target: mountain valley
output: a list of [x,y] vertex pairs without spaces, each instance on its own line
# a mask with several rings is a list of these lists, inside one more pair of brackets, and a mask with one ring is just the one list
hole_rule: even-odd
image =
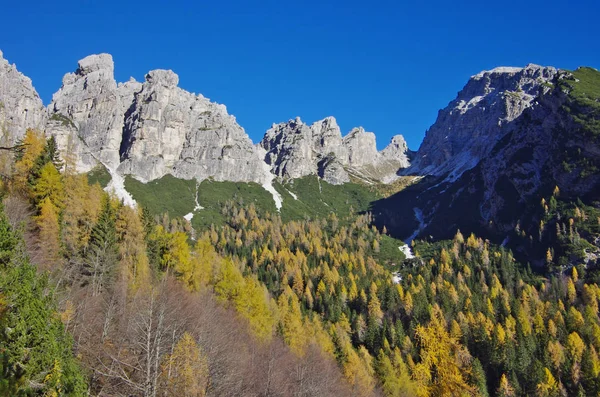
[[117,83],[110,54],[91,55],[79,61],[74,73],[67,73],[49,105],[44,106],[31,81],[0,55],[0,199],[0,395],[247,396],[526,396],[599,395],[600,381],[600,71],[587,66],[571,71],[531,64],[522,68],[500,67],[474,75],[435,120],[417,151],[409,149],[403,135],[395,135],[383,150],[377,150],[375,134],[357,126],[344,136],[334,116],[308,124],[298,118],[273,124],[255,144],[224,106],[178,87],[179,77],[172,70],[151,70],[142,82]]

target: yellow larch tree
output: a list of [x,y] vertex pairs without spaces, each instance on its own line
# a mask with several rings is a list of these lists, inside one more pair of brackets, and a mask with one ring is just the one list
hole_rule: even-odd
[[174,348],[172,354],[167,355],[163,360],[161,367],[160,383],[162,392],[165,396],[172,397],[188,396],[193,397],[205,397],[210,382],[208,362],[206,356],[191,334],[185,332]]
[[472,396],[477,394],[475,388],[467,383],[466,378],[470,372],[470,356],[465,347],[460,344],[459,340],[451,336],[446,329],[446,324],[441,310],[437,305],[432,308],[430,323],[426,326],[419,325],[416,329],[416,336],[420,346],[420,361],[414,368],[413,375],[419,387],[418,396]]
[[150,269],[149,262],[146,251],[145,234],[144,228],[137,210],[127,206],[124,206],[119,209],[115,225],[118,240],[120,261],[122,272],[122,276],[125,277],[130,288],[134,291],[141,287],[149,286],[150,282]]

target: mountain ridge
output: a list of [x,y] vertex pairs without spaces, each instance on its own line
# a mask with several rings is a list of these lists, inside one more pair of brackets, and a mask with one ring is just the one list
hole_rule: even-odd
[[[26,128],[42,128],[57,139],[59,149],[75,157],[80,171],[88,171],[102,163],[113,177],[109,187],[128,203],[134,203],[125,186],[124,175],[130,175],[143,182],[158,180],[166,175],[187,179],[241,182],[255,182],[272,195],[277,211],[285,200],[297,200],[282,184],[312,175],[335,185],[357,182],[368,185],[401,181],[399,188],[374,199],[371,205],[375,225],[386,228],[395,238],[451,238],[457,229],[475,232],[498,243],[505,242],[537,264],[542,264],[545,248],[549,243],[536,230],[542,222],[562,222],[535,211],[538,201],[549,200],[555,187],[562,191],[565,209],[580,199],[593,211],[600,201],[600,148],[598,144],[600,111],[600,73],[592,68],[582,68],[573,72],[530,64],[522,68],[500,67],[473,75],[459,93],[439,114],[416,153],[409,150],[403,136],[395,136],[388,147],[380,151],[376,150],[375,135],[358,127],[343,136],[335,118],[328,117],[308,125],[298,118],[272,125],[260,142],[254,144],[225,106],[178,88],[178,75],[169,70],[151,70],[143,82],[130,81],[118,84],[114,79],[114,66],[110,54],[88,56],[80,61],[75,72],[66,74],[61,88],[45,109],[30,80],[2,59],[0,65],[0,100],[3,104],[0,113],[5,138],[15,142]],[[539,234],[539,244],[524,244],[520,236],[525,229],[529,237]],[[597,255],[589,249],[584,256]]]
[[[62,86],[53,96],[51,103],[45,108],[29,79],[19,73],[14,65],[9,68],[23,78],[15,80],[25,87],[21,90],[34,100],[21,106],[9,104],[15,115],[34,111],[37,117],[34,123],[14,117],[14,131],[9,132],[13,143],[22,136],[26,128],[39,128],[56,137],[61,152],[75,155],[77,171],[86,172],[101,163],[114,174],[131,175],[142,181],[154,180],[168,174],[181,178],[202,180],[208,178],[226,181],[255,182],[268,187],[272,179],[280,175],[272,174],[259,143],[254,144],[233,116],[228,114],[225,105],[215,103],[201,95],[192,94],[178,87],[178,76],[171,70],[154,70],[147,73],[144,82],[130,81],[118,84],[114,78],[114,63],[110,54],[96,54],[83,58],[75,71],[64,76]],[[348,175],[339,180],[336,162],[322,163],[319,177],[334,184],[350,181]],[[403,164],[407,147],[397,142],[382,155],[399,165]],[[350,143],[357,152],[377,153],[374,134],[371,139],[355,140]],[[368,179],[379,176],[375,170],[379,164],[370,164],[367,157],[360,165],[368,165]],[[386,175],[392,176],[397,169],[386,163]],[[318,170],[312,165],[302,175],[317,174]],[[2,76],[8,86],[16,84],[4,78],[13,76],[5,71]],[[10,103],[10,92],[5,92],[0,99],[8,98]],[[360,170],[355,167],[352,172],[360,175]],[[331,117],[319,121],[325,124]]]

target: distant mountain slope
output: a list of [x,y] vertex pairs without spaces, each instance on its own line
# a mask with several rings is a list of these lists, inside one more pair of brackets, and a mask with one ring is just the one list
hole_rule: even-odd
[[[440,154],[440,147],[434,145],[434,135],[438,135],[447,122],[448,113],[443,110],[419,151],[413,166],[406,171],[414,173],[431,171],[432,175],[425,178],[418,184],[391,197],[374,204],[373,208],[378,224],[385,225],[398,237],[432,237],[437,240],[451,237],[459,229],[469,232],[474,231],[497,241],[507,243],[531,261],[540,265],[545,264],[547,251],[557,243],[556,223],[570,222],[560,213],[561,201],[565,210],[578,206],[594,213],[600,206],[600,72],[590,68],[581,68],[573,72],[528,67],[518,72],[511,70],[478,75],[473,78],[476,82],[483,76],[498,80],[514,79],[521,73],[549,76],[528,81],[528,91],[537,94],[532,97],[527,96],[527,107],[522,103],[516,107],[523,112],[508,119],[493,109],[498,102],[478,111],[483,122],[481,131],[486,131],[481,143],[469,143],[463,146],[448,144],[448,151]],[[565,260],[572,261],[595,260],[595,254],[590,257],[590,253],[600,251],[596,234],[581,231],[592,245]],[[494,92],[494,97],[502,98],[504,104],[513,103],[508,92]],[[471,156],[470,165],[463,161],[467,153],[472,154],[476,146],[481,154]],[[543,208],[552,199],[557,202],[553,208]],[[500,82],[491,80],[487,86],[503,86]],[[424,160],[446,156],[446,160]],[[473,80],[464,88],[470,91]],[[461,140],[449,136],[447,141]],[[451,129],[460,127],[451,123]],[[461,102],[456,100],[450,106]],[[465,97],[461,91],[459,98]]]

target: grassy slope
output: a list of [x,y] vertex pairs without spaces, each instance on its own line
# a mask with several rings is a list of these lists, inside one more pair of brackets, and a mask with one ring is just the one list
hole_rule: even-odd
[[[193,211],[192,225],[197,230],[205,230],[212,224],[219,226],[226,222],[221,210],[226,201],[231,200],[243,205],[254,204],[259,214],[274,213],[276,210],[272,195],[255,183],[218,182],[210,180],[201,181],[197,191],[198,202],[204,209],[195,211],[196,182],[192,180],[182,180],[168,175],[160,179],[144,184],[131,177],[126,177],[125,186],[135,200],[154,214],[162,214],[166,212],[172,217],[181,217]],[[314,176],[310,176],[292,181],[283,185],[275,182],[274,186],[283,198],[283,206],[281,210],[281,217],[284,222],[309,218],[313,219],[326,217],[332,213],[336,214],[341,221],[353,214],[369,211],[372,203],[383,196],[378,190],[369,186],[353,183],[335,186],[327,183]],[[383,263],[400,262],[403,256],[397,247],[403,242],[384,235],[382,240],[378,259]],[[296,195],[296,200],[290,192]]]
[[196,185],[195,181],[178,179],[166,174],[166,177],[144,184],[129,176],[125,177],[125,187],[135,200],[154,214],[161,214],[166,212],[172,217],[181,217],[192,211],[195,205],[195,199]]
[[90,185],[97,183],[99,183],[102,188],[105,188],[111,180],[111,177],[109,173],[103,165],[99,165],[91,171],[87,173],[88,181]]
[[[294,180],[284,185],[276,185],[276,189],[280,192],[284,200],[281,216],[284,221],[304,218],[306,216],[313,218],[325,217],[333,212],[341,219],[353,213],[365,212],[369,210],[372,202],[380,198],[380,194],[366,186],[354,183],[349,183],[342,185],[332,185],[319,179],[315,175]],[[297,195],[297,200],[293,198],[289,191]]]
[[596,138],[600,137],[600,72],[595,69],[587,67],[582,67],[572,72],[576,80],[566,80],[562,83],[568,85],[570,89],[569,95],[573,100],[573,104],[569,105],[569,110],[577,122],[583,126],[584,130],[591,134],[591,137]]

